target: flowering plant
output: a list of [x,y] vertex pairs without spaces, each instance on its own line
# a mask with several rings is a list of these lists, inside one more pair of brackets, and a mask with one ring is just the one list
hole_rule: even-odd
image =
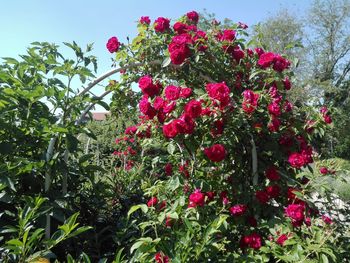
[[[118,89],[130,89],[133,82],[137,82],[140,93],[139,104],[139,123],[125,130],[126,141],[136,142],[142,149],[136,152],[129,150],[127,154],[139,152],[138,171],[146,176],[142,187],[147,198],[143,204],[131,208],[129,215],[140,209],[147,214],[148,221],[138,222],[142,235],[129,250],[135,262],[205,262],[209,259],[213,262],[237,261],[242,262],[273,262],[280,260],[287,262],[305,261],[311,259],[337,261],[332,242],[334,238],[331,220],[325,220],[308,197],[313,190],[312,183],[320,173],[311,170],[316,150],[312,147],[312,139],[322,133],[325,125],[332,123],[328,109],[322,108],[320,113],[299,111],[288,99],[288,90],[292,89],[293,65],[284,55],[267,52],[247,41],[246,24],[239,23],[223,30],[216,22],[205,32],[196,27],[200,16],[193,10],[172,24],[169,19],[160,16],[152,24],[149,18],[142,17],[138,25],[139,33],[129,45],[119,45],[115,60],[124,69]],[[311,172],[299,175],[302,170]],[[156,146],[156,151],[148,150]]]

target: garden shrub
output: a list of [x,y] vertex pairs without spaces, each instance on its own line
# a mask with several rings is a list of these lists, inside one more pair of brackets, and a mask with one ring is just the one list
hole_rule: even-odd
[[[287,100],[288,91],[293,88],[292,84],[294,64],[282,55],[263,50],[248,39],[247,26],[241,22],[223,30],[215,20],[206,32],[197,28],[199,16],[194,10],[181,17],[171,25],[168,18],[159,17],[152,24],[148,17],[142,17],[138,24],[138,35],[127,44],[120,43],[117,37],[110,38],[107,44],[108,50],[115,55],[116,63],[123,69],[119,86],[131,91],[134,82],[138,83],[139,95],[139,122],[127,128],[122,141],[116,141],[124,151],[118,151],[118,157],[127,164],[126,170],[137,172],[144,178],[142,186],[146,199],[144,203],[132,207],[129,212],[130,222],[137,225],[142,234],[130,248],[130,262],[325,262],[338,262],[346,257],[346,253],[337,246],[336,224],[325,211],[320,212],[310,199],[314,191],[313,182],[331,171],[316,171],[312,165],[316,154],[311,142],[324,134],[325,127],[333,122],[329,110],[324,106],[319,111],[298,109]],[[144,213],[146,217],[139,218],[140,213]]]

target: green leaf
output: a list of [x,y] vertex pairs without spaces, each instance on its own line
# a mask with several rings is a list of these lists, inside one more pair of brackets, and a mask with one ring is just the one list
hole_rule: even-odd
[[148,209],[148,206],[145,204],[140,204],[138,205],[132,206],[128,212],[128,217],[129,219],[130,215],[139,209],[140,209],[145,213],[147,213]]
[[167,59],[166,57],[162,63],[162,67],[166,67],[170,65],[171,61],[170,57],[167,57]]
[[176,147],[174,143],[174,141],[173,143],[172,141],[168,143],[167,150],[170,155],[173,155],[175,151]]
[[320,262],[323,263],[328,263],[329,262],[328,258],[325,254],[321,254]]

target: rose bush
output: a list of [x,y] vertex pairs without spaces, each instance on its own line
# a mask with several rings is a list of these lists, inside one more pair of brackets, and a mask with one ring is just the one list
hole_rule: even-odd
[[[286,57],[262,49],[247,41],[248,35],[242,22],[223,31],[216,22],[206,33],[197,28],[198,14],[193,11],[183,16],[171,26],[169,18],[158,17],[153,24],[143,16],[139,21],[138,27],[139,33],[129,45],[121,45],[116,55],[116,62],[127,69],[122,76],[120,85],[131,88],[132,82],[138,82],[140,94],[139,100],[140,120],[135,126],[127,128],[125,141],[136,143],[141,148],[134,152],[140,156],[132,159],[139,173],[146,176],[142,185],[146,198],[145,203],[131,208],[129,216],[141,208],[148,220],[141,222],[131,221],[137,223],[142,235],[130,249],[132,260],[139,262],[207,262],[209,258],[213,262],[274,262],[279,260],[290,262],[313,260],[319,262],[337,261],[334,230],[331,220],[322,220],[322,215],[308,197],[314,190],[311,183],[321,174],[311,168],[316,151],[312,146],[312,140],[323,133],[325,125],[332,123],[327,108],[321,108],[321,113],[300,110],[288,101],[288,92],[292,87],[293,65]],[[131,155],[130,150],[121,155],[126,158]],[[128,67],[132,62],[139,67]],[[148,149],[157,146],[153,152]],[[303,170],[311,173],[299,173]]]

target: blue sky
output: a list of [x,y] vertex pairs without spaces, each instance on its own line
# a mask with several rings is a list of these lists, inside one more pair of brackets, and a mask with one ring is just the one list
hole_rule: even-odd
[[111,68],[111,56],[105,48],[106,41],[112,36],[117,36],[121,42],[125,41],[127,36],[134,37],[136,30],[136,22],[140,16],[150,16],[152,21],[161,16],[175,19],[191,10],[201,11],[205,8],[208,12],[216,14],[218,20],[229,18],[234,21],[240,21],[252,25],[260,22],[284,7],[295,14],[303,15],[311,4],[311,0],[224,0],[220,1],[200,0],[186,0],[168,1],[152,0],[146,1],[128,0],[124,1],[114,0],[59,0],[55,1],[41,0],[8,0],[1,2],[0,31],[1,35],[0,48],[0,57],[15,57],[19,54],[23,54],[31,42],[38,41],[44,41],[58,43],[76,41],[80,46],[84,46],[88,43],[94,42],[94,49],[93,54],[98,57],[99,75]]

